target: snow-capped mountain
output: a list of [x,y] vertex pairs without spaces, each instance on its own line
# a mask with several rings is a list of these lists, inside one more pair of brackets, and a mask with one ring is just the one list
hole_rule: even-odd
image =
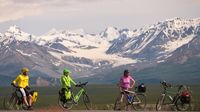
[[0,76],[13,76],[20,72],[19,68],[26,66],[30,68],[34,78],[37,77],[35,83],[40,83],[41,78],[58,78],[62,72],[62,69],[66,67],[72,69],[73,77],[77,78],[84,77],[92,77],[103,73],[105,74],[110,73],[114,70],[126,67],[133,69],[139,70],[150,67],[155,64],[157,64],[171,61],[175,62],[182,63],[195,56],[200,57],[200,19],[194,19],[188,20],[180,18],[174,18],[176,19],[171,19],[147,26],[145,26],[140,29],[132,31],[128,29],[118,29],[114,27],[109,27],[100,33],[98,34],[88,34],[83,29],[73,30],[61,30],[53,29],[41,36],[35,36],[24,32],[17,26],[12,26],[4,33],[0,33],[0,69],[1,71]]
[[[24,32],[17,26],[11,26],[5,33],[0,35],[1,44],[0,53],[1,57],[0,59],[2,64],[0,66],[3,75],[13,76],[18,71],[19,73],[19,68],[26,66],[30,68],[33,73],[31,74],[38,74],[44,77],[52,77],[57,78],[60,76],[62,69],[66,67],[71,69],[74,73],[73,77],[86,77],[97,74],[99,72],[103,69],[107,69],[118,66],[126,64],[135,63],[134,59],[120,57],[114,54],[113,55],[109,55],[105,53],[106,49],[112,44],[109,42],[111,39],[108,40],[99,35],[95,35],[85,34],[83,30],[70,31],[68,30],[58,31],[54,29],[43,35],[37,37]],[[11,69],[9,73],[6,73],[7,69]]]
[[135,58],[142,61],[160,61],[164,60],[172,55],[174,51],[186,44],[190,43],[193,39],[199,36],[200,28],[199,30],[200,24],[200,19],[187,20],[179,18],[174,18],[176,19],[172,19],[148,26],[146,26],[134,32],[136,34],[128,38],[127,35],[123,35],[114,41],[113,45],[107,50],[108,55],[109,54],[118,54],[122,56],[128,57]]

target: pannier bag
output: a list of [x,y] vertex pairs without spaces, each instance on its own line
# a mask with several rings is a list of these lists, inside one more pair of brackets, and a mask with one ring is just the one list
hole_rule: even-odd
[[183,92],[182,93],[182,94],[180,98],[181,102],[184,103],[190,103],[191,97],[190,93],[188,92],[190,91],[185,91]]
[[32,91],[31,93],[32,97],[32,101],[33,103],[37,101],[38,96],[38,92],[36,91]]
[[138,92],[142,93],[146,92],[146,88],[144,84],[145,83],[143,83],[139,85],[138,88]]

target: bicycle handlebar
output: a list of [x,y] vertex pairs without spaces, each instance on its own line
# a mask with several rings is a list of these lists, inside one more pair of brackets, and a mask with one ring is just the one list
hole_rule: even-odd
[[81,87],[86,86],[88,82],[83,82],[85,83],[78,82],[80,83],[75,86],[77,87]]
[[160,82],[164,88],[164,89],[174,87],[178,87],[178,91],[179,91],[186,85],[173,85],[169,83],[166,83],[166,81],[162,81],[164,82]]
[[165,82],[167,81],[162,81],[164,82],[160,82],[163,86],[164,88],[168,88],[172,87],[172,84],[168,83]]

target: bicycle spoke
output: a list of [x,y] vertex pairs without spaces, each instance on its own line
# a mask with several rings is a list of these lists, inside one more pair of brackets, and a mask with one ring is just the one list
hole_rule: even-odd
[[61,107],[65,110],[70,110],[73,106],[74,102],[72,100],[68,101],[61,101],[61,96],[59,94],[58,103],[60,106]]
[[144,94],[136,94],[134,97],[134,99],[132,103],[133,108],[136,110],[144,110],[146,106],[146,98]]

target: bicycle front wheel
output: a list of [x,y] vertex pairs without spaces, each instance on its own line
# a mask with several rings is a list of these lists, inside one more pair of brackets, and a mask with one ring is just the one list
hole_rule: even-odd
[[17,97],[14,95],[9,95],[4,98],[3,105],[4,109],[9,110],[11,110],[16,109],[17,101]]
[[146,96],[145,95],[141,93],[137,93],[134,97],[133,102],[132,100],[132,105],[135,110],[139,110],[140,111],[145,109],[146,105]]
[[83,101],[85,105],[87,110],[91,110],[92,109],[92,105],[91,101],[89,97],[85,92],[83,95]]
[[117,98],[114,105],[114,110],[121,110],[121,103],[123,102],[120,102],[120,98]]
[[163,95],[161,95],[158,99],[156,105],[156,110],[159,111],[162,109],[162,104],[163,106],[165,96]]
[[127,110],[128,108],[127,95],[121,94],[123,95],[118,96],[115,102],[114,107],[113,109],[116,110],[120,111],[121,110]]

